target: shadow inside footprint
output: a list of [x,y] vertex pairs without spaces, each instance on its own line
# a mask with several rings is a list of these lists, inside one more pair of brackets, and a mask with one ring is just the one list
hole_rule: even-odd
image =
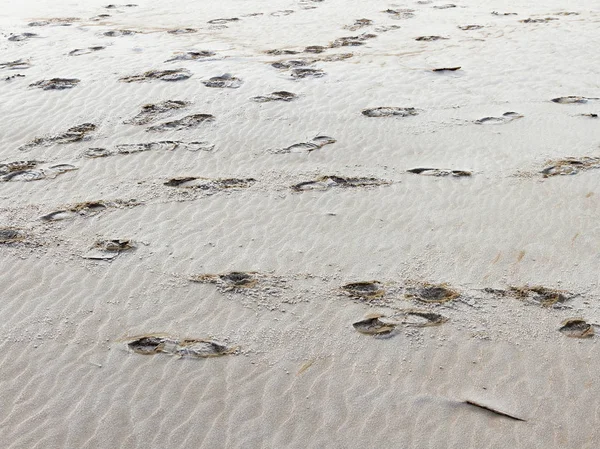
[[0,244],[5,244],[19,242],[25,240],[25,233],[19,229],[11,228],[0,228]]
[[299,97],[295,94],[290,92],[284,91],[277,91],[265,96],[260,96],[252,97],[251,100],[257,102],[261,103],[275,101],[281,101],[288,102],[293,100]]
[[323,191],[333,188],[347,188],[370,187],[385,185],[391,184],[389,183],[391,182],[375,178],[361,177],[349,177],[347,178],[335,175],[323,176],[311,181],[307,181],[296,184],[291,187],[293,190],[298,192],[314,190]]
[[216,53],[211,51],[189,51],[181,53],[175,53],[172,57],[164,62],[169,62],[183,60],[197,60],[215,56]]
[[297,153],[302,153],[304,152],[309,153],[316,150],[328,145],[335,143],[337,141],[333,138],[328,136],[316,136],[308,142],[297,143],[285,148],[275,150],[271,150],[271,152],[276,154]]
[[600,157],[582,157],[580,158],[569,158],[558,160],[548,162],[549,166],[545,167],[540,173],[546,178],[554,176],[565,175],[573,175],[585,170],[596,169],[600,168]]
[[180,119],[167,122],[150,127],[146,129],[146,131],[153,132],[159,132],[168,131],[179,130],[197,127],[201,124],[215,121],[215,116],[208,114],[192,114],[194,115],[187,116]]
[[89,123],[86,123],[72,127],[61,133],[53,136],[36,138],[32,141],[20,147],[19,150],[22,151],[30,149],[39,146],[47,146],[55,144],[65,144],[77,142],[84,140],[92,132],[96,130],[96,125]]
[[164,186],[206,190],[220,190],[227,189],[248,188],[257,181],[253,178],[230,178],[216,179],[197,177],[181,177],[177,178],[173,178],[164,183]]
[[474,121],[475,124],[500,124],[507,123],[514,120],[525,117],[519,113],[513,112],[506,112],[500,117],[485,117],[481,119]]
[[156,120],[161,116],[187,108],[192,102],[177,100],[167,100],[159,103],[149,104],[143,105],[140,112],[136,116],[129,120],[124,121],[125,124],[144,125]]
[[355,330],[361,333],[369,335],[374,335],[389,334],[395,330],[398,323],[386,320],[387,316],[380,314],[372,314],[374,315],[369,315],[364,319],[360,321],[353,323],[353,326]]
[[586,103],[591,100],[598,100],[599,98],[588,97],[576,96],[568,96],[564,97],[560,97],[552,99],[551,101],[560,104],[582,104]]

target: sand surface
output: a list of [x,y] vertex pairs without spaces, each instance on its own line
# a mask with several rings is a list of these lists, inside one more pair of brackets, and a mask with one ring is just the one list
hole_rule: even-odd
[[[600,160],[599,4],[595,1],[415,1],[405,3],[296,0],[136,1],[137,6],[96,1],[6,0],[0,13],[0,286],[0,445],[6,449],[139,448],[595,448],[600,440],[598,336],[589,336],[599,322]],[[227,348],[221,357],[178,357],[172,345],[153,355],[136,354],[127,344],[144,334],[210,340]],[[395,330],[376,337],[358,332],[353,325],[374,313]],[[587,338],[573,338],[558,329],[570,317],[587,321]],[[352,294],[343,285],[372,280],[373,295]],[[430,286],[447,288],[448,302],[426,302]],[[439,313],[441,324],[424,327],[413,311]],[[248,273],[241,286],[218,276],[232,272]],[[464,402],[473,401],[521,419],[515,420]]]

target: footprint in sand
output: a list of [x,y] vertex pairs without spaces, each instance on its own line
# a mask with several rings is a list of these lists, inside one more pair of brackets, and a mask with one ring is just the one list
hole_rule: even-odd
[[193,142],[173,141],[157,141],[159,142],[154,142],[130,144],[120,144],[116,145],[114,150],[110,150],[105,148],[90,148],[82,154],[84,157],[91,158],[99,158],[117,155],[124,155],[156,150],[172,151],[178,149],[180,149],[194,152],[199,151],[212,151],[215,146],[207,142],[203,142],[197,141]]
[[600,169],[600,157],[581,157],[579,158],[567,158],[548,162],[549,166],[546,167],[540,172],[545,178],[560,175],[573,175],[585,170],[596,169]]
[[448,321],[449,319],[437,313],[431,312],[424,310],[409,309],[399,311],[398,314],[401,319],[401,324],[412,327],[427,327],[440,325]]
[[427,303],[442,303],[453,300],[459,297],[460,293],[444,284],[431,284],[425,283],[419,286],[407,288],[406,297],[410,299],[415,299]]
[[329,176],[321,176],[314,180],[302,182],[292,186],[292,190],[300,192],[313,190],[324,191],[333,188],[364,188],[385,185],[389,185],[391,182],[375,178],[365,177],[344,177],[333,175]]
[[18,148],[21,152],[39,146],[47,146],[55,144],[67,144],[81,141],[87,138],[90,133],[96,130],[96,125],[89,123],[85,123],[70,128],[64,132],[53,136],[36,138],[32,141]]
[[506,112],[500,117],[486,117],[474,121],[475,124],[484,125],[493,124],[491,125],[499,124],[503,124],[508,123],[517,119],[523,118],[524,116],[518,113],[514,112]]
[[292,60],[282,61],[271,63],[271,66],[277,69],[287,70],[298,67],[305,67],[313,64],[317,60],[299,59]]
[[409,9],[398,9],[396,10],[392,9],[387,9],[389,10],[382,11],[382,12],[390,15],[392,19],[398,20],[407,19],[413,18],[416,15],[414,14],[415,10]]
[[134,30],[123,29],[121,30],[111,30],[103,33],[104,36],[111,37],[132,36],[132,35],[139,34],[139,32]]
[[52,25],[57,26],[71,26],[75,22],[82,20],[80,18],[72,17],[68,17],[66,18],[54,18],[37,21],[31,22],[27,24],[30,27],[40,27]]
[[0,63],[0,69],[22,70],[28,69],[32,66],[30,62],[27,60],[21,59],[4,63]]
[[77,49],[73,50],[68,53],[69,56],[78,56],[88,54],[102,50],[106,48],[107,47],[101,46],[92,46],[94,47],[90,47],[83,49]]
[[236,17],[232,18],[224,18],[214,19],[207,21],[208,24],[215,25],[222,25],[233,22],[237,22],[241,20],[240,19]]
[[133,341],[127,343],[128,348],[136,353],[144,355],[152,355],[162,353],[189,358],[206,358],[217,357],[235,353],[239,348],[230,348],[225,345],[212,340],[187,338],[182,340],[172,337],[160,334],[150,335],[129,338]]
[[321,69],[301,68],[292,69],[290,76],[294,79],[316,78],[320,78],[325,76],[325,72]]
[[309,153],[316,150],[328,145],[335,143],[337,139],[327,136],[317,136],[310,140],[312,141],[294,144],[288,147],[274,150],[270,150],[271,153],[276,154],[299,153]]
[[495,289],[488,288],[484,289],[485,292],[499,296],[511,296],[515,298],[545,307],[560,306],[576,296],[576,295],[563,290],[553,289],[541,286],[523,286],[521,287],[511,287],[507,290]]
[[154,70],[148,71],[140,75],[136,75],[120,78],[120,81],[128,83],[135,82],[140,82],[154,80],[159,80],[172,82],[175,81],[179,81],[188,79],[192,76],[192,72],[187,69],[183,68],[167,70]]
[[135,249],[135,245],[131,240],[117,239],[111,239],[109,240],[100,240],[94,243],[93,247],[87,253],[83,255],[83,258],[98,260],[105,260],[109,261],[114,259],[122,253],[128,251]]
[[216,55],[216,53],[211,51],[201,50],[203,51],[194,51],[180,52],[174,53],[173,57],[164,62],[169,62],[183,60],[185,61],[190,60],[199,60],[211,57]]
[[192,28],[180,28],[176,29],[168,30],[167,33],[176,35],[185,34],[190,34],[195,33],[199,30]]
[[40,88],[43,90],[60,90],[69,89],[74,87],[81,82],[79,79],[71,78],[73,79],[63,78],[54,78],[47,80],[43,80],[30,84],[29,87]]
[[589,97],[575,96],[567,96],[565,97],[560,97],[552,99],[551,101],[556,103],[563,104],[584,104],[590,101],[597,100],[599,100],[600,98]]
[[423,175],[428,176],[445,177],[443,176],[463,177],[467,177],[472,175],[471,171],[457,170],[444,169],[426,168],[413,168],[406,171],[410,173]]
[[253,185],[257,180],[253,178],[213,178],[191,177],[179,177],[170,179],[164,183],[165,186],[192,189],[198,189],[208,191],[217,191],[229,189],[240,189],[247,188]]
[[349,46],[360,46],[365,45],[366,41],[374,38],[378,36],[374,34],[360,34],[362,35],[354,36],[342,37],[335,40],[330,44],[331,49],[332,48],[344,47]]
[[424,41],[428,42],[442,40],[447,40],[448,38],[436,35],[432,35],[428,36],[421,36],[414,39],[417,41]]
[[280,101],[289,102],[299,97],[295,94],[290,92],[284,91],[277,91],[265,96],[260,96],[252,97],[251,100],[260,103],[276,101]]
[[572,318],[566,320],[562,322],[559,331],[565,335],[572,338],[589,338],[594,336],[595,332],[594,326],[588,323],[584,320],[579,318]]
[[363,18],[362,19],[358,19],[351,25],[344,26],[344,30],[345,29],[352,31],[355,31],[362,28],[369,26],[373,24],[373,21],[369,19]]
[[167,100],[157,103],[143,105],[140,112],[136,116],[131,119],[124,121],[125,124],[142,125],[148,124],[174,112],[175,111],[179,111],[190,106],[191,102],[179,100]]
[[385,291],[382,284],[378,281],[363,281],[346,284],[340,288],[347,294],[351,297],[361,299],[371,299],[380,297],[384,295]]
[[557,18],[547,17],[545,18],[540,18],[534,19],[530,18],[522,20],[521,20],[518,22],[525,23],[549,23],[547,22],[558,20]]
[[34,33],[26,32],[27,33],[17,34],[11,34],[8,38],[9,41],[15,42],[24,41],[33,38],[40,37],[39,35]]
[[420,111],[412,107],[403,108],[399,107],[378,107],[374,108],[370,108],[362,110],[362,114],[368,117],[389,117],[394,116],[403,117],[414,116],[418,115],[419,112]]
[[0,244],[7,244],[19,242],[25,240],[26,234],[22,230],[14,228],[0,228]]
[[240,79],[230,74],[222,74],[224,75],[213,77],[202,82],[206,87],[217,88],[238,88],[242,85],[243,81]]
[[265,54],[272,55],[278,55],[276,56],[283,55],[292,55],[299,54],[300,52],[292,50],[286,49],[271,49],[273,50],[269,50],[265,51]]
[[434,9],[448,9],[455,8],[458,6],[454,4],[444,4],[446,5],[441,5],[433,6]]
[[207,283],[216,284],[221,291],[240,290],[251,289],[257,286],[259,282],[259,275],[255,272],[228,272],[230,273],[218,274],[208,274],[196,275],[189,277],[190,281],[200,283]]
[[463,26],[458,26],[458,28],[464,31],[478,30],[483,28],[483,26],[481,25],[467,25]]
[[461,69],[461,66],[456,66],[454,67],[445,67],[432,69],[433,72],[442,72],[453,71],[457,71]]
[[369,335],[387,335],[392,333],[396,328],[399,323],[397,321],[389,319],[389,318],[382,314],[370,314],[363,320],[353,323],[353,326],[355,330],[361,333]]
[[[17,170],[12,170],[0,177],[0,182],[27,182],[45,179],[48,178],[54,178],[59,175],[67,172],[77,170],[78,168],[70,164],[61,164],[51,165],[44,168],[37,168],[38,163],[35,163],[32,168]],[[30,163],[34,161],[27,161]]]
[[216,118],[212,115],[208,114],[193,114],[176,120],[170,121],[153,126],[146,129],[146,131],[151,132],[160,132],[180,130],[186,129],[193,128],[205,123],[213,122]]
[[20,74],[16,74],[7,77],[2,80],[7,81],[11,81],[18,78],[25,77],[25,75]]
[[110,208],[127,207],[131,207],[141,204],[133,200],[123,201],[125,200],[106,201],[100,200],[102,201],[91,201],[79,203],[69,206],[68,206],[61,210],[55,211],[41,217],[41,220],[50,222],[71,219],[77,217],[89,217],[97,214]]
[[[323,46],[317,45],[312,45],[310,46],[305,47],[303,52],[306,53],[319,54],[325,52],[328,48]],[[296,55],[297,52],[292,53]]]

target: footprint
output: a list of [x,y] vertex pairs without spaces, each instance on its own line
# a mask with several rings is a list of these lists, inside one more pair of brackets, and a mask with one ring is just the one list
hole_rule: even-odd
[[600,116],[596,113],[583,113],[585,114],[580,114],[581,116],[591,118],[597,118]]
[[360,282],[350,283],[340,287],[350,296],[356,298],[366,299],[370,299],[380,297],[384,295],[385,291],[381,283],[377,281],[364,281]]
[[445,4],[447,5],[443,5],[433,6],[433,8],[438,9],[448,9],[455,8],[458,6],[454,4]]
[[569,96],[565,97],[561,97],[552,99],[551,101],[556,103],[563,104],[584,104],[592,100],[597,100],[600,98],[592,98],[577,96]]
[[509,16],[518,15],[517,13],[511,12],[500,13],[496,11],[492,11],[491,13],[492,15],[501,16]]
[[297,67],[303,67],[314,64],[315,60],[299,59],[294,60],[280,61],[279,62],[271,63],[271,66],[277,69],[281,69],[286,70],[291,69]]
[[139,5],[135,4],[128,4],[122,5],[110,4],[106,6],[103,7],[106,9],[114,9],[126,7],[129,8],[136,7]]
[[281,11],[276,11],[271,13],[270,15],[275,17],[286,16],[291,14],[295,12],[294,10],[279,10]]
[[511,287],[507,290],[492,289],[488,288],[483,291],[502,296],[512,296],[518,299],[526,300],[544,307],[548,307],[558,305],[566,302],[576,296],[566,291],[547,288],[542,286],[525,286],[521,287]]
[[290,92],[284,91],[277,91],[265,96],[260,96],[252,97],[251,100],[257,102],[261,103],[275,101],[282,101],[289,102],[299,97],[295,94]]
[[334,138],[326,136],[316,136],[309,142],[297,143],[285,148],[270,151],[275,154],[300,153],[305,152],[309,153],[313,151],[321,148],[327,145],[335,143],[336,141]]
[[436,313],[420,310],[411,309],[399,311],[403,318],[401,324],[413,327],[424,327],[435,326],[440,325],[448,321],[448,318]]
[[475,124],[502,124],[507,123],[520,118],[523,118],[524,116],[515,112],[506,112],[500,117],[486,117],[474,121]]
[[206,190],[215,190],[234,189],[247,188],[253,185],[257,181],[253,178],[220,178],[186,177],[180,177],[176,178],[172,178],[164,183],[164,186],[184,188]]
[[369,335],[374,335],[389,334],[395,330],[398,323],[389,320],[385,315],[379,314],[373,314],[366,317],[366,318],[353,324],[354,329],[361,333]]
[[152,122],[163,116],[179,110],[184,109],[191,105],[191,102],[178,100],[168,100],[158,103],[142,105],[141,112],[131,119],[123,122],[124,124],[144,125]]
[[208,21],[207,23],[210,24],[225,24],[231,22],[236,22],[240,20],[239,18],[235,17],[233,18],[227,18],[213,19]]
[[122,30],[111,30],[103,33],[104,36],[111,37],[131,36],[140,33],[137,31],[124,29]]
[[454,67],[449,67],[437,68],[431,70],[434,72],[439,72],[452,71],[456,71],[461,69],[461,66],[458,66]]
[[31,22],[27,24],[30,27],[39,27],[51,25],[64,26],[71,26],[73,23],[81,20],[80,18],[72,17],[66,18],[54,18]]
[[552,21],[558,20],[557,18],[547,17],[545,18],[541,18],[535,19],[529,18],[527,19],[521,20],[518,22],[525,23],[546,23]]
[[182,29],[176,29],[168,30],[167,33],[172,34],[178,35],[179,34],[188,34],[195,33],[199,30],[192,28],[184,28]]
[[224,75],[213,77],[202,82],[206,87],[217,88],[238,88],[242,85],[243,81],[240,79],[235,77],[230,74],[222,74]]
[[194,142],[172,141],[160,141],[155,142],[132,144],[119,144],[115,146],[116,152],[115,154],[132,154],[147,151],[157,150],[172,151],[178,149],[186,150],[195,152],[196,151],[210,151],[215,147],[207,142]]
[[407,172],[416,174],[420,174],[428,176],[435,176],[440,177],[444,176],[463,177],[467,177],[472,175],[471,171],[455,170],[446,169],[424,168],[415,168],[407,170]]
[[295,79],[315,78],[319,78],[325,76],[325,72],[319,69],[301,68],[296,68],[291,71],[291,77]]
[[418,287],[411,287],[407,289],[406,297],[428,303],[441,303],[453,300],[459,297],[460,293],[450,288],[445,284],[429,284],[425,283]]
[[458,26],[459,29],[466,31],[482,29],[484,27],[480,25],[466,25],[464,26]]
[[568,319],[562,322],[559,331],[569,337],[576,338],[586,338],[593,337],[595,332],[593,325],[588,324],[585,320],[578,318],[571,318],[573,319]]
[[421,36],[414,39],[417,41],[424,41],[431,42],[429,41],[447,40],[448,38],[436,35],[432,35],[428,36]]
[[279,56],[280,55],[292,55],[299,54],[300,52],[292,50],[286,49],[271,49],[273,50],[269,50],[265,51],[265,54],[271,55],[275,55]]
[[30,84],[29,87],[40,88],[44,90],[60,90],[69,89],[74,87],[80,83],[80,79],[54,78],[47,80],[43,80]]
[[295,191],[300,191],[315,190],[324,191],[333,188],[347,188],[370,187],[385,185],[391,184],[390,182],[375,178],[360,177],[350,178],[346,178],[338,176],[320,176],[315,180],[302,182],[292,186],[291,188]]
[[37,166],[41,162],[32,160],[33,161],[19,161],[4,163],[0,164],[0,175],[5,175],[14,172],[26,170],[31,169]]
[[6,244],[18,242],[25,240],[25,234],[22,230],[13,228],[0,228],[0,244]]
[[157,79],[165,81],[179,81],[188,79],[192,76],[192,72],[187,69],[183,68],[167,70],[154,70],[148,71],[140,75],[136,75],[124,77],[119,80],[127,83],[134,82],[140,82]]
[[418,115],[419,111],[417,109],[410,107],[406,108],[394,107],[378,107],[374,108],[370,108],[362,110],[362,114],[368,117],[385,117],[396,116],[405,117]]
[[135,247],[132,241],[128,240],[112,239],[114,240],[102,240],[95,242],[91,250],[86,253],[82,257],[86,259],[101,260],[105,260],[109,261],[115,259],[120,253],[134,249]]
[[111,17],[111,15],[109,14],[101,14],[90,18],[91,21],[100,21]]
[[15,42],[27,40],[33,38],[40,37],[39,35],[34,33],[26,32],[27,33],[17,34],[11,34],[8,38],[9,41],[11,41]]
[[144,355],[151,355],[164,353],[181,357],[196,358],[205,358],[216,357],[235,353],[239,348],[230,348],[225,345],[212,340],[198,339],[186,339],[180,340],[176,338],[161,334],[156,335],[150,335],[133,337],[133,341],[127,343],[129,349],[136,353]]
[[415,15],[414,13],[415,11],[411,9],[400,9],[396,10],[392,9],[389,9],[382,12],[391,15],[391,18],[396,20],[407,19],[413,18]]
[[203,50],[204,51],[193,51],[181,52],[175,53],[172,58],[165,61],[165,62],[169,62],[183,60],[197,60],[206,58],[211,57],[216,55],[216,53],[211,51],[207,51]]
[[[328,48],[323,46],[317,45],[311,45],[313,46],[308,46],[304,48],[304,53],[308,53],[319,54],[325,52]],[[295,55],[298,52],[294,52]]]
[[127,201],[117,200],[112,202],[106,201],[93,201],[78,203],[61,210],[55,211],[41,217],[41,220],[46,221],[59,221],[74,218],[78,216],[85,217],[93,216],[109,208],[126,207],[130,207],[140,204],[133,200]]
[[364,18],[355,20],[354,24],[343,27],[351,31],[355,31],[362,28],[369,26],[373,24],[373,21],[369,19]]
[[31,67],[31,63],[27,60],[21,59],[4,63],[0,63],[0,69],[25,70]]
[[36,138],[31,142],[19,147],[20,152],[26,150],[39,146],[47,146],[55,144],[67,144],[81,141],[87,138],[89,134],[96,129],[96,125],[89,123],[85,123],[70,128],[66,131],[57,135],[48,137],[42,137]]
[[53,178],[69,171],[77,170],[77,167],[69,164],[57,164],[59,165],[54,165],[41,169],[32,169],[14,170],[4,175],[0,176],[0,182],[13,182],[18,181],[23,182],[27,182],[49,178]]
[[579,158],[569,158],[548,162],[550,165],[542,170],[541,173],[545,178],[560,175],[573,175],[585,170],[600,168],[600,157],[583,157]]
[[92,46],[94,47],[89,47],[85,49],[75,49],[68,53],[69,56],[78,56],[88,54],[105,49],[107,47],[101,46]]
[[215,284],[219,287],[221,291],[225,291],[243,289],[250,289],[256,287],[258,283],[258,273],[252,272],[228,272],[230,273],[218,274],[209,274],[197,275],[190,277],[191,282],[206,283],[210,283]]
[[382,33],[394,30],[400,29],[401,27],[397,25],[391,25],[387,26],[379,26],[374,28],[374,31],[377,32]]
[[358,36],[354,36],[342,37],[335,40],[330,44],[330,47],[333,48],[349,46],[360,46],[364,45],[367,40],[377,37],[377,35],[373,34],[362,34]]
[[147,128],[146,131],[153,132],[159,132],[180,130],[197,127],[201,124],[215,121],[215,116],[208,114],[194,114],[182,118],[177,120],[170,121]]

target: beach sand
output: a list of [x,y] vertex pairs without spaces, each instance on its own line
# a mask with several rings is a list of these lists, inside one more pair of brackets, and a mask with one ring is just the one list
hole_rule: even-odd
[[594,448],[600,440],[598,336],[592,336],[599,323],[600,111],[598,32],[600,13],[596,2],[459,1],[351,2],[338,0],[138,1],[134,4],[25,0],[7,3],[0,14],[0,286],[0,440],[4,448],[431,448]]

